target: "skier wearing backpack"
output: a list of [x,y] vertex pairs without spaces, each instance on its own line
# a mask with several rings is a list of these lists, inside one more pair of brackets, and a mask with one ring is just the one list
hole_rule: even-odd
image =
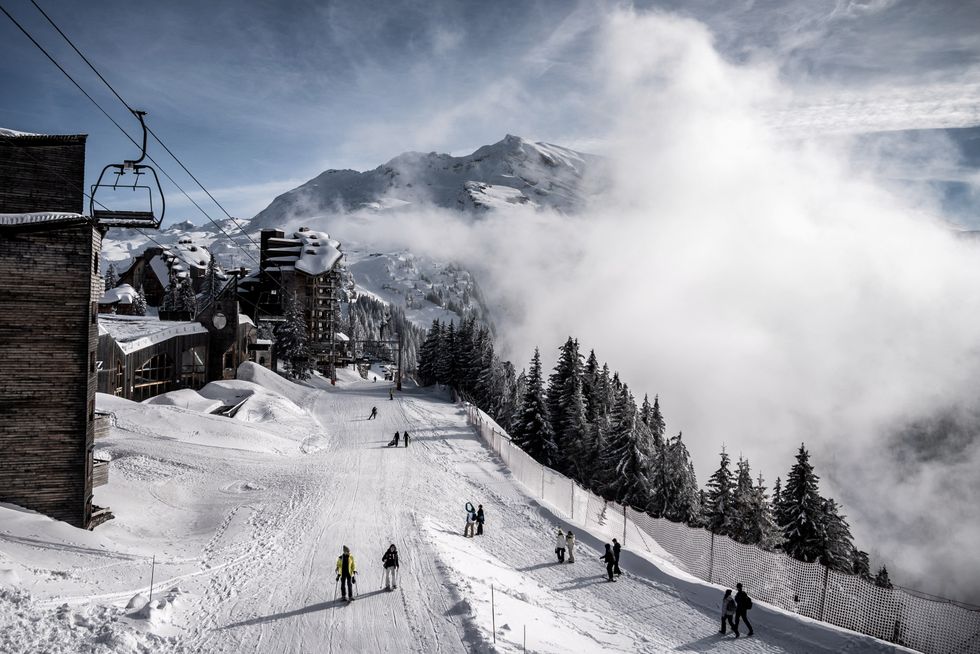
[[396,574],[399,566],[397,549],[395,545],[391,544],[387,551],[383,555],[382,559],[384,571],[384,589],[387,590],[397,589],[397,581]]
[[748,636],[752,636],[754,633],[753,627],[747,617],[747,611],[752,608],[752,600],[744,591],[741,583],[736,583],[737,592],[734,598],[736,605],[736,609],[734,623],[734,627],[737,638],[739,634],[738,628],[740,620],[743,621],[748,628]]
[[342,599],[348,601],[353,601],[354,597],[352,584],[357,582],[354,577],[357,573],[354,558],[348,547],[344,544],[342,552],[337,561],[336,570],[337,581],[339,581],[341,586]]
[[610,543],[605,543],[605,554],[598,558],[606,563],[606,569],[608,577],[608,581],[615,582],[614,573],[615,557],[612,551]]
[[721,628],[719,633],[723,635],[726,634],[726,623],[731,626],[737,639],[739,635],[736,624],[732,621],[736,611],[736,603],[732,595],[731,589],[726,589],[721,605]]
[[465,506],[467,513],[466,523],[464,529],[464,537],[474,537],[474,530],[477,519],[476,513],[471,503],[467,502]]

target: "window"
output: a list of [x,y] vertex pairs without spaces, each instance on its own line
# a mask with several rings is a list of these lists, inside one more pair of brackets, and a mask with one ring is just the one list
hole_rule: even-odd
[[133,400],[140,401],[167,391],[173,376],[173,360],[164,352],[153,357],[145,363],[136,371],[135,376],[133,394]]
[[206,383],[206,346],[196,346],[182,352],[181,371],[181,386],[187,388],[200,388]]

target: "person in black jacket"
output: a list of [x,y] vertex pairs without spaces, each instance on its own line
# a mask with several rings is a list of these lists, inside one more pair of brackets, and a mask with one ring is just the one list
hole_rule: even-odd
[[385,590],[397,589],[397,578],[396,574],[399,566],[397,547],[392,543],[382,558],[384,572],[384,586]]
[[737,592],[735,596],[736,607],[736,611],[734,623],[734,629],[737,637],[739,633],[738,628],[741,619],[749,629],[748,636],[752,636],[754,632],[753,628],[747,617],[747,612],[752,606],[751,598],[744,591],[741,583],[736,583]]
[[409,444],[410,436],[409,432],[405,431],[403,435],[404,443],[404,447],[407,448]]
[[598,558],[606,563],[606,569],[608,577],[608,581],[612,582],[615,581],[614,575],[615,557],[612,551],[610,543],[605,543],[605,554]]
[[613,543],[612,550],[615,561],[614,566],[614,574],[618,576],[622,574],[619,565],[621,546],[617,539],[613,538]]
[[477,524],[476,535],[483,535],[483,527],[485,519],[484,512],[483,508],[481,503],[478,508],[477,515]]

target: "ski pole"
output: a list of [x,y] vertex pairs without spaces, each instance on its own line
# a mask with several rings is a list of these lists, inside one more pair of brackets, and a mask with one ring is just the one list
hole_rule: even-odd
[[335,601],[339,584],[339,577],[335,583],[335,591],[333,596],[333,600]]

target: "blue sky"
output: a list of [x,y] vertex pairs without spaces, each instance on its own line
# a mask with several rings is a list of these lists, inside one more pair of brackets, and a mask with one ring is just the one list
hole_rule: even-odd
[[[132,105],[148,110],[151,125],[235,215],[251,216],[278,194],[329,168],[371,168],[406,150],[464,152],[512,133],[593,151],[602,151],[602,112],[589,102],[598,79],[591,63],[599,24],[617,3],[552,1],[474,2],[396,0],[382,3],[289,1],[123,3],[61,2],[37,0]],[[771,122],[790,133],[850,132],[980,125],[980,4],[953,0],[941,2],[886,0],[822,2],[669,0],[636,6],[681,14],[704,22],[714,34],[717,48],[732,61],[772,66],[793,95],[771,109]],[[132,156],[132,146],[12,24],[0,15],[1,126],[24,131],[89,134],[89,178],[106,163]],[[2,4],[125,126],[135,123],[27,0],[7,0]],[[173,219],[203,220],[175,191],[169,193]],[[194,187],[161,152],[158,160],[188,189]]]

